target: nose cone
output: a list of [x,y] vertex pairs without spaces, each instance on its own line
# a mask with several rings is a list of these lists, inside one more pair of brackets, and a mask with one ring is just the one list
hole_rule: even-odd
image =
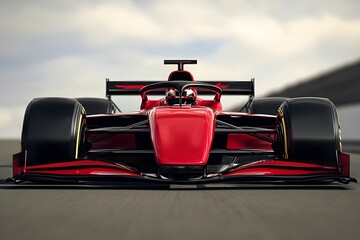
[[214,134],[214,114],[212,110],[208,108],[188,107],[158,107],[160,108],[155,108],[150,112],[149,117],[151,136],[156,158],[159,165],[205,165],[208,159]]

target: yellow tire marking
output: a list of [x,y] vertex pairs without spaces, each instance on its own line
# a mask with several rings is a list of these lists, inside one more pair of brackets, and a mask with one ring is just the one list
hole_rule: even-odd
[[288,159],[288,150],[287,141],[286,130],[284,116],[282,109],[279,108],[278,111],[280,115],[281,119],[281,123],[283,130],[284,147],[284,159]]
[[81,117],[80,115],[78,126],[77,133],[76,146],[75,159],[78,159],[78,153],[80,141],[80,134],[82,119],[83,115],[81,113]]
[[339,149],[340,147],[339,151],[342,152],[342,140],[341,135],[341,131],[339,128]]
[[338,129],[339,145],[339,149],[340,147],[339,151],[342,152],[342,141],[341,132],[340,123],[340,119],[338,114],[336,114],[337,116],[337,125]]

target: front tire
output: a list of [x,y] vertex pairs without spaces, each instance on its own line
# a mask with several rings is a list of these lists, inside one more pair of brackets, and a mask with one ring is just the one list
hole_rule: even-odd
[[86,117],[84,109],[80,103],[74,99],[60,98],[38,98],[31,101],[26,110],[23,127],[22,138],[22,150],[26,155],[26,165],[36,165],[50,163],[69,161],[77,159],[83,154],[85,148],[84,145],[85,119]]
[[278,135],[278,140],[275,145],[275,149],[282,158],[302,162],[331,166],[338,166],[338,153],[341,149],[340,125],[336,108],[330,100],[323,98],[294,98],[286,100],[280,107],[277,119]]

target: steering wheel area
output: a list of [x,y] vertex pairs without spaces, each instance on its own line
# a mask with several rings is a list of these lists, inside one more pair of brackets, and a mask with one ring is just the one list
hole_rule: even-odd
[[178,93],[177,96],[179,100],[178,103],[180,106],[184,104],[188,99],[188,95],[187,97],[186,92],[190,89],[196,89],[202,93],[207,95],[211,94],[215,94],[214,100],[212,101],[219,102],[220,102],[221,95],[222,91],[221,88],[217,87],[217,86],[205,83],[200,82],[178,81],[171,81],[167,82],[162,82],[150,84],[140,89],[140,92],[142,99],[143,102],[148,100],[148,99],[147,95],[151,92],[155,91],[157,92],[163,88],[164,92],[169,89],[171,89]]

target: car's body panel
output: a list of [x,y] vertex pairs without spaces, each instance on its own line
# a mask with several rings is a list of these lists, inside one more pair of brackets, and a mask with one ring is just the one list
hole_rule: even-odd
[[[215,118],[214,113],[211,109],[205,107],[187,108],[181,108],[176,106],[171,108],[165,107],[154,108],[149,111],[149,119],[150,133],[155,154],[158,165],[206,165],[210,151],[214,133]],[[191,128],[184,128],[180,126],[191,126]]]

